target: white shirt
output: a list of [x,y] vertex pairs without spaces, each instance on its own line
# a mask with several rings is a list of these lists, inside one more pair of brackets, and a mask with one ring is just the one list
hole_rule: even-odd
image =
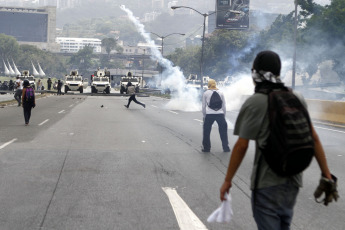
[[16,82],[16,85],[18,85],[17,83],[19,83],[19,88],[18,86],[17,89],[21,89],[22,91],[23,87],[23,81],[21,79],[17,79]]
[[[208,90],[204,92],[202,100],[202,109],[203,115],[205,118],[206,114],[226,114],[226,104],[225,100],[224,95],[221,91],[217,90]],[[222,109],[216,111],[208,107],[209,102],[210,104],[210,99],[213,93],[213,91],[215,91],[219,94],[221,98],[223,103],[222,104]]]

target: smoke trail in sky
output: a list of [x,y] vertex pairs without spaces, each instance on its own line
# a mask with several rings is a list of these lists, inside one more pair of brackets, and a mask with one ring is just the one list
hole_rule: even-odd
[[141,35],[149,45],[151,50],[151,59],[159,62],[165,69],[162,74],[162,79],[161,86],[164,88],[169,88],[172,92],[173,97],[166,106],[169,109],[189,111],[197,111],[201,110],[201,106],[198,100],[198,91],[194,88],[187,88],[185,82],[186,80],[182,72],[179,67],[174,66],[170,61],[164,58],[152,39],[151,40],[150,34],[145,31],[144,25],[140,23],[130,10],[123,5],[120,8],[127,13],[128,17],[134,24],[136,28]]

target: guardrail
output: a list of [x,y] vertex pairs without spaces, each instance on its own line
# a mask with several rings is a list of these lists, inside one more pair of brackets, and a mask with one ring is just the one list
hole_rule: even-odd
[[345,124],[345,102],[339,101],[317,100],[307,99],[308,109],[309,112],[312,119],[315,119],[329,122],[340,123]]

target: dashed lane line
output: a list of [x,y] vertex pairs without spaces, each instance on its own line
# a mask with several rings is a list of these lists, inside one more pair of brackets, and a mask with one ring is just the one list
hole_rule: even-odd
[[150,106],[153,106],[151,107],[158,108],[158,106],[152,105]]
[[206,226],[200,221],[200,220],[188,206],[185,202],[178,194],[175,188],[163,187],[163,191],[165,192],[168,197],[176,217],[178,223],[180,228],[180,230],[207,230]]
[[196,121],[204,123],[203,122],[203,121],[199,119],[194,119]]
[[41,126],[50,120],[48,119],[46,119],[46,120],[39,124],[38,126]]
[[169,112],[174,114],[178,114],[179,113],[169,110],[168,109]]
[[61,112],[57,112],[60,114],[66,111],[64,110],[59,111]]
[[0,149],[2,149],[11,144],[17,140],[17,138],[12,139],[11,141],[7,142],[0,146]]

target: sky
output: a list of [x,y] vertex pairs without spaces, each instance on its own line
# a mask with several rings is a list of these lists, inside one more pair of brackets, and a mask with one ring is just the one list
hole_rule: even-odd
[[[294,0],[278,0],[280,1],[274,0],[250,0],[250,5],[251,9],[259,10],[264,12],[271,13],[281,13],[285,14],[289,13],[294,10]],[[330,0],[314,0],[315,3],[322,5],[330,4]]]

